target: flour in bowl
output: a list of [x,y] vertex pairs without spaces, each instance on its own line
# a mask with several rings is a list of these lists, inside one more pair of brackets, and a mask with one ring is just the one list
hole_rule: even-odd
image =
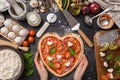
[[10,49],[2,49],[4,50],[0,50],[0,80],[2,79],[3,80],[7,80],[5,79],[9,80],[7,79],[13,79],[18,76],[21,71],[22,65],[22,61],[20,57],[17,52],[14,51]]

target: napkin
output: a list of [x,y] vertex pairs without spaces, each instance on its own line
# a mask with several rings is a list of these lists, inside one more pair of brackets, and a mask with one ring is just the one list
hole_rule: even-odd
[[[108,5],[113,5],[114,7],[115,8],[107,13],[110,13],[112,15],[115,20],[116,25],[120,28],[120,0],[92,0],[95,2],[99,4],[103,10],[107,8],[108,7],[110,6]],[[88,1],[89,1],[90,0],[88,0]]]

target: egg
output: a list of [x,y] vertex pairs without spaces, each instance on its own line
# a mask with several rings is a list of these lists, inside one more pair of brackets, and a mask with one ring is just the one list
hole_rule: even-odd
[[26,36],[27,36],[28,32],[27,30],[23,29],[21,31],[20,29],[19,35],[23,37]]
[[17,36],[14,40],[19,46],[23,41],[23,39],[22,38],[18,36],[18,38]]
[[8,35],[9,38],[14,39],[15,37],[15,33],[13,32],[9,32]]
[[0,31],[1,31],[2,34],[6,35],[8,32],[8,28],[6,27],[2,27]]
[[12,28],[12,29],[14,32],[18,32],[20,29],[18,25],[14,25]]
[[13,24],[11,20],[10,19],[6,19],[4,22],[4,26],[8,27],[8,28],[12,27]]

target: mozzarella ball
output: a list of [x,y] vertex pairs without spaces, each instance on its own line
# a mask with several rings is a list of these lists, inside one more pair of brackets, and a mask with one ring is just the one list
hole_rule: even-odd
[[14,41],[19,45],[23,42],[23,39],[22,38],[18,36],[19,37],[16,37]]
[[20,29],[19,35],[23,37],[26,36],[27,36],[28,33],[27,30],[23,29],[21,31]]
[[14,39],[15,37],[15,33],[13,32],[9,32],[8,35],[9,38]]
[[10,19],[6,19],[4,22],[4,26],[8,27],[8,28],[12,27],[13,24],[11,20]]
[[6,35],[8,32],[8,28],[6,27],[2,27],[0,31],[1,31],[2,34]]
[[14,32],[18,32],[20,29],[18,25],[14,25],[12,28],[12,29]]

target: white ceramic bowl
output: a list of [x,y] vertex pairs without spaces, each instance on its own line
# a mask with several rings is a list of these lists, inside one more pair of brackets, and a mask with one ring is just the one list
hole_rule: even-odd
[[19,5],[20,6],[23,8],[24,12],[20,13],[23,14],[21,16],[17,16],[14,11],[12,7],[10,7],[8,11],[12,18],[15,19],[20,20],[24,20],[27,14],[27,7],[25,3],[21,1],[17,1],[17,2]]

